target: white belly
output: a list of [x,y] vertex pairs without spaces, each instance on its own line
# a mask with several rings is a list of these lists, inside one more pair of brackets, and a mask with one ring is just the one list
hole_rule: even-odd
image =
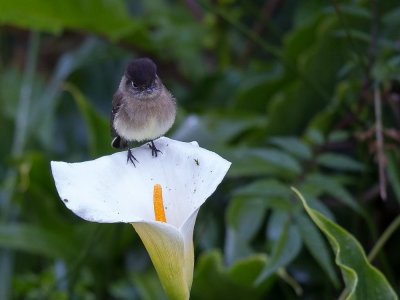
[[133,123],[128,121],[128,122],[123,118],[114,118],[114,127],[119,135],[126,140],[131,141],[135,141],[152,140],[157,138],[161,136],[167,132],[173,124],[174,118],[162,122],[153,117],[148,120],[144,126],[135,127]]

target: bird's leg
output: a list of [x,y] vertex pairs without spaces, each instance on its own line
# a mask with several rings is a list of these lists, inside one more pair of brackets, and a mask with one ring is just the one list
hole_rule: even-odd
[[134,161],[134,159],[137,163],[138,162],[136,158],[133,156],[130,146],[130,142],[128,142],[128,147],[127,160],[127,164],[130,161],[136,168]]
[[157,155],[158,152],[162,153],[161,151],[157,149],[152,139],[150,143],[148,143],[148,145],[152,151],[152,156],[155,157],[153,156],[157,157],[158,153]]

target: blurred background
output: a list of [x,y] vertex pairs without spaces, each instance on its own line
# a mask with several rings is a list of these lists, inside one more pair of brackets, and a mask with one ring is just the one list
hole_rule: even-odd
[[[127,63],[133,58],[147,56],[157,63],[159,76],[178,101],[177,121],[167,136],[184,141],[197,140],[202,147],[215,151],[233,163],[225,180],[200,211],[195,230],[195,271],[191,299],[332,299],[340,295],[344,285],[329,242],[313,223],[289,187],[297,186],[311,206],[352,233],[368,253],[399,213],[400,195],[400,7],[397,0],[306,1],[284,0],[192,0],[178,1],[156,0],[128,1],[120,0],[0,1],[0,299],[166,299],[145,249],[132,227],[125,224],[96,224],[83,221],[67,210],[58,197],[50,171],[50,160],[81,161],[112,153],[109,120],[112,98]],[[379,268],[398,293],[400,286],[400,233],[394,231],[372,263]],[[252,284],[265,268],[259,285]]]

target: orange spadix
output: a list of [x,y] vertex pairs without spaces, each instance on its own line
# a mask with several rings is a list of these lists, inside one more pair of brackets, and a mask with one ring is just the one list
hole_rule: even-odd
[[154,191],[153,198],[155,217],[156,221],[159,221],[166,222],[165,212],[164,209],[162,197],[162,189],[160,184],[156,184],[155,186],[154,184]]

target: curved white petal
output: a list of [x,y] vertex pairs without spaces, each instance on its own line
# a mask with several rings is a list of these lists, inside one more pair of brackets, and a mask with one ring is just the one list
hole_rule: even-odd
[[186,271],[186,257],[184,239],[179,230],[175,227],[166,223],[151,221],[146,222],[137,222],[131,223],[142,240],[149,254],[155,268],[158,274],[163,287],[166,293],[171,300],[184,300],[189,299],[193,270],[193,249],[191,255],[192,259],[188,262],[192,264],[191,269],[190,280]]
[[184,243],[184,255],[185,265],[184,272],[187,284],[190,290],[192,282],[193,277],[194,259],[193,236],[193,232],[196,219],[199,209],[199,208],[194,211],[182,225],[179,229],[182,235]]
[[133,226],[142,240],[148,252],[158,274],[164,289],[170,299],[189,299],[189,296],[193,278],[194,259],[193,236],[193,231],[196,219],[199,209],[196,209],[182,225],[179,229],[166,223],[153,221],[143,222],[132,222]]
[[163,137],[155,141],[156,147],[163,152],[156,158],[152,158],[150,148],[146,145],[133,149],[133,154],[139,162],[134,166],[126,161],[127,153],[126,151],[103,157],[90,161],[78,163],[51,162],[53,175],[59,195],[67,207],[79,216],[89,221],[102,222],[134,222],[148,220],[154,220],[153,193],[154,184],[160,184],[162,188],[165,211],[167,222],[179,228],[185,221],[214,191],[223,178],[230,167],[230,163],[216,154],[200,147],[195,143],[185,143]]

